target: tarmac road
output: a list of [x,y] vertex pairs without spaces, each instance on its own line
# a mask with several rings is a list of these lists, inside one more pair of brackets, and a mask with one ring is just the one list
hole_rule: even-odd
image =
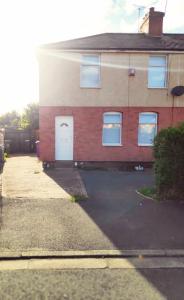
[[90,269],[46,270],[28,270],[0,271],[0,280],[1,284],[0,291],[0,299],[7,300],[21,299],[22,300],[63,300],[118,300],[167,300],[183,300],[184,290],[183,280],[184,276],[184,269],[170,268],[162,269],[158,268],[152,269],[128,269]]

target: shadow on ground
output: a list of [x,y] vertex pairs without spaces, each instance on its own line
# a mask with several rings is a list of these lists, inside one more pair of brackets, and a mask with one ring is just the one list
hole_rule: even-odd
[[[58,197],[53,198],[45,197],[49,188],[45,183],[47,180],[42,183],[44,190],[44,197],[39,199],[35,198],[7,198],[3,199],[3,230],[1,231],[0,248],[4,248],[12,250],[24,250],[32,248],[51,250],[84,250],[133,249],[184,249],[183,231],[184,225],[184,204],[169,202],[159,203],[148,199],[144,199],[135,192],[137,188],[145,186],[152,186],[154,182],[153,174],[150,170],[143,172],[95,171],[90,171],[80,170],[80,174],[86,187],[88,193],[89,199],[78,203],[73,203],[69,200]],[[169,292],[170,280],[166,286],[154,280],[154,276],[149,277],[142,269],[138,271],[165,296],[161,299],[171,299]],[[63,182],[57,172],[52,171],[48,171],[47,176],[64,190],[67,185],[66,181],[63,187]],[[36,186],[42,181],[37,182],[40,175],[34,174],[34,170],[30,172],[30,179],[35,176],[34,184],[31,188],[36,190]],[[29,162],[31,170],[33,161]]]
[[184,245],[183,232],[180,228],[184,228],[184,203],[164,202],[159,202],[143,198],[136,193],[136,189],[145,186],[153,186],[154,182],[153,173],[149,170],[144,172],[129,172],[107,171],[82,171],[80,172],[86,187],[89,197],[89,201],[80,203],[80,205],[90,217],[113,243],[119,249],[183,249]]
[[[183,232],[180,228],[184,228],[184,203],[167,202],[159,202],[144,198],[136,193],[137,189],[144,186],[154,186],[154,180],[153,173],[150,169],[143,172],[99,171],[101,170],[91,171],[81,170],[80,173],[86,188],[89,199],[86,201],[81,201],[77,204],[89,217],[98,227],[101,232],[112,242],[114,249],[184,249],[184,245]],[[57,184],[62,186],[60,180],[57,180],[57,176],[54,176],[54,172],[47,172],[47,175],[57,182]],[[95,248],[103,250],[105,246],[109,249],[110,245],[105,245],[102,240],[100,248],[98,243]],[[93,235],[89,230],[89,234]],[[91,245],[89,244],[89,250]]]
[[[184,227],[184,203],[164,202],[160,203],[155,201],[143,198],[136,193],[136,189],[145,186],[154,186],[154,181],[153,172],[150,170],[143,172],[98,171],[87,171],[81,170],[80,174],[85,184],[89,198],[88,201],[82,202],[78,204],[88,215],[95,223],[108,239],[114,244],[115,248],[123,250],[124,249],[184,249],[183,229]],[[160,271],[156,269],[150,273],[149,270],[139,269],[138,272],[148,282],[155,287],[155,291],[159,291],[162,295],[161,299],[182,299],[183,295],[183,288],[179,278],[177,287],[173,290],[173,280],[167,275],[173,272],[167,273],[164,281]]]

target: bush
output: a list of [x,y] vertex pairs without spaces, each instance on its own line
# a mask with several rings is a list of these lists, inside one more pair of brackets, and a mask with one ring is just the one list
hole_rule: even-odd
[[154,145],[155,168],[156,186],[157,195],[159,199],[163,200],[167,199],[178,200],[184,200],[184,122],[177,127],[170,127],[166,129],[162,129],[155,138]]

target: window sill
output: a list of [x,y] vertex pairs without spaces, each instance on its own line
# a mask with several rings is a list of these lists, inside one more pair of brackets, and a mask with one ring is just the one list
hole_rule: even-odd
[[105,146],[110,147],[120,147],[124,145],[121,144],[102,144],[102,146],[104,146],[107,147]]
[[151,144],[138,144],[139,147],[153,147],[155,145]]
[[81,89],[101,89],[101,86],[93,87],[88,87],[80,86]]
[[167,90],[169,88],[167,87],[148,87],[150,86],[146,87],[149,89],[153,89],[156,90],[154,89],[159,90],[157,89],[161,90],[159,89],[163,90]]

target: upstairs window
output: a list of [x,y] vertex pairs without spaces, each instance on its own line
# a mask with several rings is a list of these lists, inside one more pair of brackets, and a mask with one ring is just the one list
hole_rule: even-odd
[[109,113],[104,113],[103,118],[103,129],[102,144],[105,146],[120,146],[121,144],[121,137],[122,119],[122,115],[121,113],[113,112],[107,112]]
[[148,112],[144,112],[139,114],[139,119],[138,138],[138,145],[141,146],[151,146],[153,145],[154,137],[156,136],[157,130],[157,113]]
[[84,88],[99,88],[100,86],[100,56],[98,55],[82,55],[81,67],[80,76],[80,86]]
[[148,88],[165,88],[166,86],[166,78],[167,74],[166,61],[166,56],[150,56],[149,60],[148,77]]

